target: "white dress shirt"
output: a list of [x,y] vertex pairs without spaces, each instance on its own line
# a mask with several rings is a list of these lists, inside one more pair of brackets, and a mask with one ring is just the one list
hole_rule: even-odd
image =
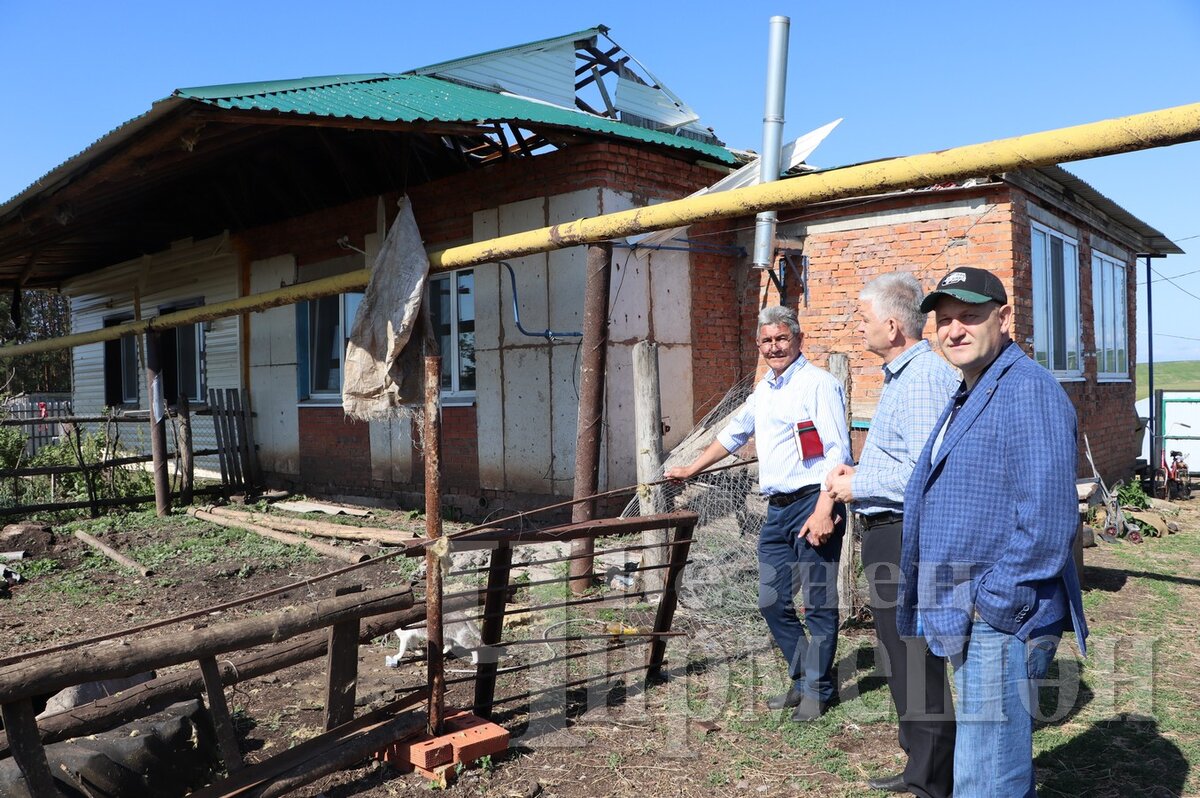
[[[716,437],[729,452],[737,451],[752,436],[756,437],[761,491],[767,496],[792,492],[811,485],[823,485],[827,474],[837,465],[850,463],[850,447],[842,385],[832,375],[810,363],[802,355],[777,378],[772,370],[759,382],[746,402]],[[823,456],[803,460],[795,435],[796,423],[807,420],[813,421],[823,446]]]

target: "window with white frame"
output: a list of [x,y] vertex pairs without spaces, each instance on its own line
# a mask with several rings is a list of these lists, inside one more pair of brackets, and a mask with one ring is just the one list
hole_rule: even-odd
[[1069,377],[1082,375],[1082,363],[1079,288],[1078,284],[1079,266],[1076,241],[1038,223],[1031,223],[1034,352],[1036,361],[1059,376]]
[[350,330],[363,296],[359,291],[323,297],[307,302],[305,311],[307,334],[300,338],[307,344],[307,396],[312,397],[327,397],[340,396],[344,371],[344,357]]
[[1097,371],[1100,378],[1128,379],[1126,267],[1124,263],[1099,253],[1092,253],[1092,290]]
[[440,347],[441,359],[441,391],[447,395],[471,395],[476,391],[475,346],[475,295],[473,270],[461,270],[449,274],[434,276],[429,281],[429,305],[432,325]]

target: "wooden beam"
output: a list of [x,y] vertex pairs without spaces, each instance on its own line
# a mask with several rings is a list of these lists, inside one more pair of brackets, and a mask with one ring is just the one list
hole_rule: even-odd
[[208,702],[209,712],[213,719],[217,738],[223,762],[228,773],[232,774],[241,769],[244,765],[225,697],[222,679],[215,658],[210,656],[200,658],[198,662],[202,677]]
[[38,732],[37,722],[30,697],[27,697],[0,705],[0,713],[13,755],[33,798],[56,798],[61,796],[50,769]]
[[413,605],[411,589],[405,586],[371,591],[359,595],[331,598],[246,619],[228,622],[200,630],[173,633],[150,639],[100,645],[77,651],[59,652],[53,657],[34,657],[0,668],[0,703],[8,703],[36,695],[56,692],[64,687],[91,681],[125,677],[231,651],[288,638],[352,618],[362,618],[403,609]]

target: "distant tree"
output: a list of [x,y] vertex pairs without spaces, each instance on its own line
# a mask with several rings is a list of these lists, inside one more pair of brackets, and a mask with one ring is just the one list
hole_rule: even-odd
[[[67,335],[70,331],[70,307],[68,298],[56,292],[42,290],[22,290],[19,303],[18,324],[14,320],[13,305],[14,297],[11,293],[0,296],[0,345],[19,344]],[[62,350],[31,354],[0,361],[0,389],[9,394],[44,392],[67,392],[71,390],[71,350]]]

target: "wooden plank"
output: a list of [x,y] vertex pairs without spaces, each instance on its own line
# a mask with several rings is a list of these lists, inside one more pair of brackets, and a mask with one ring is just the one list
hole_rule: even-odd
[[210,713],[213,719],[221,755],[227,772],[232,774],[243,768],[244,764],[238,744],[232,720],[230,716],[224,693],[223,682],[215,658],[210,656],[198,659],[208,703]]
[[75,530],[75,537],[91,547],[99,551],[122,566],[134,571],[145,577],[153,576],[152,570],[124,555],[100,541],[93,536],[81,530]]
[[[103,731],[159,711],[176,702],[199,696],[204,690],[203,680],[194,668],[174,672],[143,683],[122,692],[64,712],[42,718],[37,722],[43,745]],[[262,651],[231,658],[222,657],[218,664],[223,685],[230,686],[327,655],[328,633],[317,631],[296,637]],[[412,608],[367,619],[361,625],[359,643],[366,643],[393,630],[425,620],[424,602],[416,602]],[[447,599],[444,605],[449,612],[467,611],[479,606],[479,596]],[[5,732],[0,729],[0,758],[8,755],[10,750]]]
[[181,472],[180,497],[182,505],[190,505],[193,499],[194,479],[194,447],[192,429],[192,425],[189,402],[187,396],[180,396],[178,402],[179,438],[179,448]]
[[238,456],[239,470],[243,480],[243,484],[248,488],[252,486],[251,457],[248,438],[248,429],[246,415],[243,407],[241,394],[238,389],[229,389],[229,396],[231,408],[231,423],[235,431],[235,436],[238,446]]
[[247,477],[253,485],[262,485],[262,478],[253,428],[253,414],[250,408],[250,400],[248,395],[243,391],[241,407],[242,429],[244,433],[248,456]]
[[236,421],[236,412],[233,407],[233,403],[236,396],[236,389],[222,389],[222,418],[226,436],[228,456],[227,461],[229,466],[231,483],[239,487],[245,487],[244,476],[242,472]]
[[330,598],[249,618],[228,622],[202,629],[165,634],[151,639],[92,646],[57,653],[53,656],[28,657],[0,669],[0,702],[6,703],[89,681],[123,677],[270,642],[276,642],[345,620],[383,614],[411,607],[413,599],[410,587],[405,586],[369,591],[360,595]]
[[[502,542],[493,549],[490,556],[481,638],[484,646],[494,646],[500,642],[503,629],[503,621],[510,575],[513,549],[510,544]],[[492,714],[498,665],[496,656],[488,656],[477,664],[473,710],[477,716],[490,719]]]
[[[397,714],[420,703],[424,698],[424,690],[401,698],[333,730],[301,743],[266,760],[192,794],[193,798],[231,798],[235,796],[258,796],[286,794],[307,782],[300,780],[306,777],[313,780],[362,759],[392,743],[423,730],[423,720],[408,714]],[[277,787],[272,787],[275,780],[281,780]]]
[[[358,649],[360,625],[357,618],[332,625],[328,633],[327,678],[325,701],[325,729],[328,731],[353,719],[357,681]],[[335,596],[348,595],[362,591],[362,585],[351,585],[336,589]]]
[[648,679],[660,675],[664,663],[667,640],[666,632],[670,632],[673,622],[673,617],[677,606],[681,575],[687,562],[694,530],[695,522],[683,523],[676,527],[670,554],[665,588],[657,610],[654,628],[655,635],[649,650],[646,675]]
[[355,564],[368,560],[370,556],[361,550],[334,546],[297,535],[242,521],[238,521],[216,515],[196,507],[188,509],[188,514],[205,521],[225,527],[245,530],[286,544],[303,546],[328,557]]
[[208,401],[213,420],[214,435],[218,452],[218,458],[222,484],[229,485],[228,469],[226,463],[226,453],[227,445],[224,439],[223,430],[221,425],[218,399],[219,391],[211,387],[208,391]]
[[35,798],[51,798],[62,796],[56,785],[38,732],[37,724],[30,697],[0,705],[0,716],[3,720],[14,760],[23,774],[31,795]]

